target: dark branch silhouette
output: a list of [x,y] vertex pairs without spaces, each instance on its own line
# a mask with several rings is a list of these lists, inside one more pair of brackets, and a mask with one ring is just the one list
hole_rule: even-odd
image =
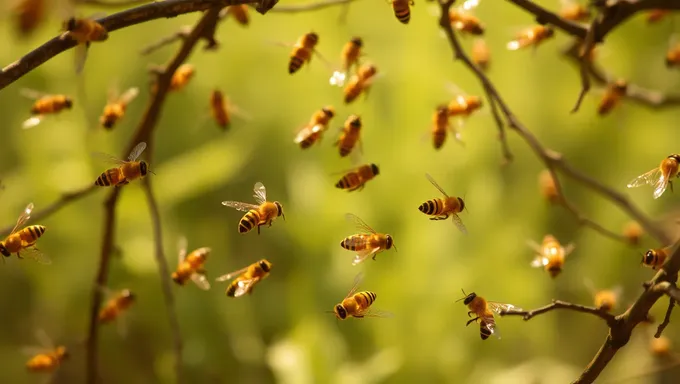
[[669,325],[672,312],[676,302],[674,301],[676,300],[671,297],[669,299],[669,303],[663,322],[659,325],[655,334],[654,337],[657,338],[661,337],[662,334],[666,327]]
[[565,309],[594,315],[604,320],[609,326],[615,324],[616,320],[615,316],[609,313],[594,307],[584,306],[567,302],[557,300],[553,300],[551,304],[529,311],[510,309],[512,310],[505,310],[500,313],[501,316],[522,316],[526,322],[536,316],[558,309]]

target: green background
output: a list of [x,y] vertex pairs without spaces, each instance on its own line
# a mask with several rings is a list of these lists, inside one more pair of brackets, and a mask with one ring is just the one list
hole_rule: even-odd
[[[434,4],[417,1],[409,26],[398,23],[389,5],[377,0],[351,3],[346,23],[339,23],[340,6],[307,13],[251,14],[251,25],[245,29],[230,19],[221,24],[216,35],[222,46],[216,51],[195,50],[189,59],[198,72],[186,89],[168,96],[156,132],[153,185],[161,210],[165,256],[171,268],[176,267],[178,237],[187,236],[190,250],[207,245],[213,250],[206,266],[211,279],[266,257],[274,264],[272,273],[248,298],[225,298],[226,284],[214,282],[210,291],[172,285],[184,344],[184,372],[191,383],[377,383],[381,382],[560,383],[575,379],[603,342],[607,329],[599,318],[568,312],[552,312],[526,323],[517,317],[497,320],[503,339],[480,340],[478,326],[468,326],[460,289],[528,309],[548,304],[553,297],[590,305],[592,298],[583,280],[590,279],[597,288],[623,287],[618,313],[631,303],[654,272],[639,266],[642,249],[658,245],[645,236],[640,250],[625,246],[580,226],[564,209],[549,206],[539,195],[537,176],[543,166],[517,134],[507,133],[516,161],[502,168],[496,127],[487,105],[463,125],[464,149],[450,138],[441,151],[434,151],[427,136],[433,107],[452,98],[445,83],[454,83],[469,94],[482,95],[479,83],[461,63],[453,61],[450,47],[440,32]],[[146,57],[137,54],[142,47],[197,21],[198,13],[139,25],[113,32],[106,43],[93,43],[82,77],[73,73],[73,50],[62,53],[0,92],[0,178],[6,187],[0,194],[0,220],[8,227],[30,201],[40,210],[65,193],[89,185],[108,166],[90,155],[94,150],[121,156],[149,98],[147,65],[166,63],[178,46],[166,47]],[[653,201],[651,186],[626,191],[626,183],[678,149],[678,110],[653,110],[628,101],[605,119],[596,115],[597,91],[590,92],[577,115],[569,113],[580,87],[577,70],[558,53],[570,40],[561,33],[535,51],[508,52],[504,47],[516,31],[532,24],[533,17],[505,2],[486,1],[475,12],[485,23],[493,60],[489,76],[521,121],[547,146],[561,152],[577,168],[628,195],[647,213],[657,218],[673,208],[678,195],[669,192]],[[49,228],[38,245],[54,262],[47,266],[11,257],[0,269],[0,383],[37,383],[41,379],[25,372],[21,346],[34,344],[34,329],[42,328],[57,342],[71,346],[72,357],[54,378],[62,384],[84,381],[85,351],[79,343],[86,336],[92,285],[99,259],[105,191],[98,191],[39,223]],[[100,366],[107,383],[169,382],[173,381],[171,338],[154,257],[149,213],[138,181],[125,187],[118,204],[116,243],[123,255],[111,261],[109,288],[131,288],[139,297],[127,317],[128,335],[122,339],[113,324],[100,327]],[[664,67],[663,57],[673,25],[670,20],[649,27],[640,14],[608,36],[600,61],[612,74],[660,91],[677,90],[679,74]],[[328,85],[329,68],[317,59],[294,75],[286,73],[289,50],[271,43],[292,42],[311,29],[321,36],[317,51],[337,64],[342,45],[354,34],[364,39],[366,56],[381,72],[368,97],[345,107],[341,90]],[[332,144],[338,128],[352,112],[363,116],[363,162],[378,163],[382,173],[362,191],[349,193],[334,188],[339,172],[355,166],[349,158],[340,158]],[[282,202],[286,216],[258,234],[238,235],[237,224],[242,213],[219,204],[224,200],[252,201],[252,185],[263,181],[270,199]],[[339,247],[340,240],[356,231],[343,219],[346,212],[355,213],[377,230],[392,234],[398,247],[356,267],[351,265],[352,253]],[[361,289],[377,292],[376,308],[394,313],[394,318],[338,321],[328,311],[345,296],[359,270],[366,274]],[[59,33],[60,17],[55,4],[49,19],[31,38],[19,39],[8,16],[0,24],[0,63],[8,64]],[[614,379],[647,370],[656,363],[646,350],[655,327],[640,328],[603,373],[603,379]],[[540,241],[547,232],[577,246],[557,280],[528,265],[532,258],[526,239]],[[423,176],[429,172],[450,195],[464,196],[468,211],[460,214],[470,233],[463,236],[450,222],[431,222],[416,207],[439,194]],[[584,214],[618,233],[629,219],[613,205],[568,180],[564,191]],[[74,109],[51,117],[32,130],[20,129],[33,102],[19,95],[22,87],[73,96]],[[110,87],[115,81],[121,90],[138,85],[142,91],[116,129],[108,133],[96,125]],[[291,140],[315,110],[330,103],[338,112],[322,143],[302,152]],[[222,132],[209,118],[208,98],[213,88],[222,89],[252,120],[235,119],[229,132]],[[662,319],[668,301],[661,300],[652,311]],[[673,322],[665,334],[678,341]],[[102,9],[78,7],[83,16]],[[461,40],[468,50],[473,40],[466,36]],[[541,2],[556,10],[557,0]],[[654,382],[649,376],[629,383]]]

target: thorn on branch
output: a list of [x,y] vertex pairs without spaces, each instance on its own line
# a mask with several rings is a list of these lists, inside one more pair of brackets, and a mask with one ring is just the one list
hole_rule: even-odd
[[661,337],[662,334],[664,330],[668,325],[670,322],[670,318],[674,307],[676,302],[674,298],[670,297],[669,298],[669,303],[663,322],[659,325],[655,334],[654,337],[657,338]]

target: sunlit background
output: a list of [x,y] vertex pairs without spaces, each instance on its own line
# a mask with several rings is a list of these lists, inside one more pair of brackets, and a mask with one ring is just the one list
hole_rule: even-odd
[[[576,378],[604,341],[608,328],[596,317],[557,310],[524,323],[518,316],[497,319],[502,339],[480,340],[478,325],[464,326],[468,319],[460,289],[528,309],[544,305],[554,298],[590,305],[593,297],[583,280],[590,279],[597,288],[623,287],[617,314],[632,303],[654,271],[640,267],[640,251],[658,245],[645,236],[639,248],[627,247],[578,224],[566,210],[550,206],[539,194],[538,175],[543,166],[517,134],[508,133],[515,161],[504,168],[494,120],[487,106],[464,122],[464,147],[450,139],[436,152],[427,136],[434,107],[453,98],[445,85],[452,82],[467,93],[483,96],[478,82],[462,64],[456,62],[438,26],[436,5],[416,0],[410,24],[401,25],[385,2],[363,0],[350,4],[346,21],[341,23],[342,6],[303,13],[251,13],[251,25],[245,28],[228,19],[218,27],[219,51],[204,51],[201,44],[188,59],[198,70],[188,87],[167,97],[156,132],[157,144],[150,175],[161,210],[165,256],[172,270],[176,266],[178,238],[186,235],[191,249],[209,245],[213,251],[206,266],[213,288],[205,293],[192,285],[172,286],[184,344],[184,378],[191,383],[565,383]],[[0,178],[6,189],[0,192],[0,227],[11,226],[30,201],[40,210],[64,194],[88,186],[109,166],[91,155],[95,150],[121,157],[150,97],[148,65],[167,63],[178,43],[142,57],[141,48],[198,21],[199,13],[116,30],[105,43],[93,43],[82,76],[75,76],[72,50],[60,54],[0,92]],[[533,17],[505,2],[485,1],[475,11],[487,28],[485,36],[493,54],[489,76],[522,122],[547,146],[563,153],[575,167],[628,195],[653,218],[673,209],[678,195],[669,192],[653,201],[651,186],[626,191],[626,183],[678,149],[678,109],[654,110],[626,100],[609,117],[597,117],[598,90],[588,94],[579,113],[569,114],[580,88],[578,71],[558,53],[570,40],[562,32],[535,51],[506,51],[505,45],[521,28],[532,25]],[[49,229],[37,244],[54,261],[50,266],[11,257],[0,269],[0,383],[39,383],[42,375],[27,373],[21,347],[36,344],[34,330],[43,328],[54,341],[71,347],[72,355],[53,378],[59,383],[83,383],[90,300],[101,248],[104,190],[73,203],[40,223]],[[124,338],[113,324],[100,327],[100,371],[106,383],[173,383],[172,340],[154,257],[149,213],[139,181],[124,187],[117,209],[116,244],[121,253],[111,261],[109,289],[130,288],[139,298],[130,311]],[[680,75],[664,66],[664,54],[674,27],[672,18],[650,26],[640,14],[608,36],[599,60],[610,74],[662,92],[678,90]],[[364,38],[366,56],[381,72],[368,95],[347,106],[342,101],[342,90],[328,85],[331,68],[316,58],[294,75],[287,74],[289,49],[275,43],[291,43],[310,30],[320,34],[318,52],[336,64],[343,44],[355,35]],[[378,163],[382,172],[361,191],[348,193],[334,187],[341,171],[357,166],[332,146],[345,118],[354,112],[364,121],[362,162]],[[238,234],[236,226],[243,213],[219,204],[225,199],[253,203],[252,188],[260,180],[267,188],[268,198],[282,203],[286,217],[260,233]],[[378,231],[392,234],[398,247],[358,266],[351,266],[353,254],[338,245],[343,238],[357,232],[343,217],[352,211]],[[0,63],[7,65],[59,33],[61,17],[55,2],[47,21],[29,38],[19,38],[8,10],[0,23]],[[664,363],[647,352],[655,326],[639,329],[602,374],[602,382],[635,375]],[[338,320],[329,311],[344,298],[359,271],[366,275],[360,288],[378,293],[374,308],[394,313],[394,317]],[[450,195],[464,197],[468,210],[460,215],[470,234],[461,234],[450,221],[433,222],[416,209],[423,201],[440,196],[423,174],[430,173]],[[528,265],[533,256],[526,239],[540,241],[547,232],[576,247],[558,279]],[[618,233],[629,219],[611,204],[568,180],[564,191],[585,215]],[[21,87],[73,96],[75,106],[30,130],[21,130],[33,101],[19,95]],[[223,293],[227,285],[213,279],[263,258],[273,262],[272,275],[258,285],[252,295],[232,300]],[[96,123],[111,85],[123,90],[136,85],[142,90],[114,131],[105,131]],[[304,151],[292,142],[296,132],[318,108],[331,104],[338,112],[321,144]],[[208,100],[212,89],[219,88],[253,119],[236,119],[225,133],[210,118]],[[673,382],[679,371],[633,379],[629,383]],[[664,298],[652,310],[659,322],[668,304]],[[678,342],[677,324],[671,323],[664,335]],[[84,6],[75,11],[83,17],[103,9]],[[551,0],[540,3],[555,10],[561,3]],[[465,36],[462,41],[467,50],[474,40]]]

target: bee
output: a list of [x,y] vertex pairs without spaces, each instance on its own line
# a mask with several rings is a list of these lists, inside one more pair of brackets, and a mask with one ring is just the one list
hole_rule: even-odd
[[669,48],[666,54],[665,65],[666,63],[667,68],[671,68],[680,66],[680,42],[677,41],[677,35],[672,35],[669,42]]
[[247,212],[239,222],[238,228],[239,233],[243,234],[248,232],[257,226],[258,236],[260,233],[260,226],[265,225],[271,227],[272,223],[278,216],[282,216],[285,221],[285,216],[283,212],[282,206],[278,201],[270,202],[266,200],[266,191],[265,187],[261,182],[257,182],[254,186],[254,197],[258,205],[251,204],[234,201],[222,201],[223,205],[237,209],[237,210]]
[[178,265],[176,271],[173,272],[171,276],[173,281],[179,285],[183,286],[190,279],[200,288],[204,290],[210,290],[210,284],[205,275],[204,265],[211,251],[211,249],[207,247],[198,248],[187,255],[187,243],[186,238],[182,237],[180,240],[179,245]]
[[172,76],[169,91],[178,91],[184,88],[193,77],[195,73],[195,67],[191,64],[186,63],[179,66]]
[[239,276],[230,283],[225,292],[227,296],[236,298],[244,295],[245,294],[251,294],[256,284],[268,276],[273,264],[265,259],[259,261],[250,265],[245,268],[226,274],[217,278],[216,281],[222,282],[228,280],[229,280],[238,275]]
[[340,71],[335,71],[330,79],[330,84],[333,85],[343,86],[346,78],[352,67],[359,67],[359,59],[362,54],[363,40],[359,37],[353,37],[350,41],[345,44],[342,50],[341,55],[342,66]]
[[672,341],[667,337],[662,335],[658,338],[654,337],[650,339],[649,350],[654,356],[662,358],[670,357],[672,354]]
[[311,118],[309,123],[299,131],[294,140],[294,143],[299,144],[302,149],[308,148],[316,142],[321,140],[324,131],[328,130],[328,125],[330,121],[335,115],[335,109],[331,106],[327,106],[315,112]]
[[239,117],[243,119],[250,119],[249,115],[243,111],[236,105],[231,102],[220,90],[215,89],[211,92],[210,99],[210,106],[211,114],[216,123],[224,130],[228,129],[231,123],[233,116]]
[[19,259],[26,257],[43,264],[51,264],[50,258],[39,250],[36,246],[36,241],[46,232],[46,227],[41,225],[31,225],[20,229],[30,218],[31,213],[34,207],[33,203],[29,203],[19,217],[15,226],[7,237],[2,241],[0,241],[0,252],[4,257],[9,257],[15,252]]
[[418,208],[421,212],[427,215],[434,216],[429,220],[444,220],[451,216],[453,222],[462,233],[467,234],[467,230],[458,214],[465,209],[465,204],[463,199],[459,197],[449,197],[444,191],[429,174],[425,174],[432,185],[444,195],[445,199],[435,198],[427,201],[421,204]]
[[110,130],[125,114],[128,104],[138,96],[139,92],[139,88],[133,87],[125,91],[122,95],[118,96],[115,91],[110,91],[108,101],[99,120],[103,127]]
[[141,142],[132,149],[127,161],[120,160],[113,156],[102,153],[96,153],[94,154],[114,163],[119,164],[119,167],[109,169],[103,172],[97,179],[94,184],[98,186],[115,186],[117,187],[125,185],[132,181],[145,176],[149,172],[148,165],[145,161],[138,161],[136,160],[146,148],[146,142]]
[[544,236],[541,246],[530,239],[527,243],[528,246],[533,249],[536,253],[535,259],[531,262],[531,266],[535,268],[543,267],[550,275],[553,278],[560,274],[566,257],[574,250],[575,246],[572,242],[565,247],[563,247],[554,236],[548,234]]
[[106,324],[120,318],[130,307],[136,301],[136,297],[129,289],[124,289],[116,294],[106,302],[100,310],[98,316],[98,320],[100,324]]
[[483,35],[485,30],[483,25],[480,20],[469,12],[479,4],[479,0],[470,0],[463,3],[462,7],[452,8],[449,11],[449,20],[455,30],[460,31],[458,32],[474,35]]
[[289,74],[293,74],[299,70],[305,62],[308,63],[311,61],[312,55],[315,51],[315,48],[318,43],[319,37],[317,33],[311,32],[305,34],[299,38],[295,44],[291,53],[288,68]]
[[387,234],[378,233],[369,226],[362,220],[354,214],[347,213],[345,218],[363,233],[348,236],[340,242],[340,246],[345,249],[356,252],[352,265],[356,265],[364,261],[370,257],[375,261],[377,254],[385,250],[388,250],[394,247],[395,251],[397,250],[391,235]]
[[564,19],[576,22],[584,22],[588,20],[591,16],[590,12],[587,7],[573,0],[561,0],[562,7],[559,12],[559,16]]
[[69,356],[69,353],[66,347],[62,345],[55,347],[51,340],[44,331],[40,330],[36,332],[36,336],[41,345],[38,347],[27,347],[22,349],[25,354],[33,356],[26,362],[26,368],[29,372],[44,373],[54,373]]
[[381,311],[375,311],[370,309],[371,306],[375,301],[377,297],[376,293],[371,291],[366,291],[356,292],[363,279],[363,273],[360,273],[356,275],[353,286],[342,302],[335,305],[333,311],[332,311],[339,320],[343,320],[349,317],[359,318],[370,317],[391,317],[392,313]]
[[361,118],[356,115],[350,115],[345,122],[343,129],[338,139],[334,144],[339,147],[339,153],[341,157],[344,157],[351,153],[357,143],[361,146],[360,134],[362,126]]
[[455,95],[455,98],[448,103],[447,108],[450,117],[469,117],[474,112],[481,108],[483,104],[481,99],[479,96],[467,95],[458,87],[448,82],[447,87],[450,92]]
[[479,322],[480,326],[480,336],[482,340],[488,339],[488,337],[495,334],[500,340],[500,334],[497,328],[494,316],[494,312],[497,313],[513,309],[522,310],[510,304],[505,304],[489,301],[479,296],[474,292],[466,295],[464,291],[463,292],[464,297],[456,301],[464,300],[463,303],[469,308],[468,315],[469,318],[473,313],[476,317],[466,322],[466,326],[474,322]]
[[28,129],[36,126],[43,120],[46,115],[54,115],[66,109],[71,109],[73,105],[73,100],[69,97],[65,95],[59,94],[54,95],[46,94],[26,88],[21,90],[21,94],[25,97],[36,100],[35,101],[30,109],[31,117],[23,122],[22,129]]
[[226,17],[230,15],[242,26],[248,26],[249,22],[248,7],[246,4],[241,4],[239,5],[228,6],[220,12],[220,17]]
[[450,124],[450,118],[448,108],[446,105],[438,105],[434,113],[432,119],[432,129],[431,129],[434,148],[438,150],[442,147],[447,137],[449,130],[454,136],[455,140],[464,145],[461,133],[454,128],[454,126]]
[[651,24],[656,23],[660,21],[666,17],[667,15],[671,13],[671,11],[670,10],[662,9],[651,9],[647,14],[647,18],[646,16],[647,23]]
[[377,67],[371,64],[364,64],[359,67],[356,74],[351,77],[343,92],[344,94],[344,102],[348,104],[355,100],[363,91],[366,95],[367,94],[377,72]]
[[623,233],[624,237],[626,238],[631,245],[639,245],[641,238],[644,233],[643,229],[638,222],[634,221],[630,221],[624,226]]
[[552,174],[549,170],[545,169],[539,173],[539,187],[541,195],[549,202],[553,204],[557,204],[561,202],[561,197],[559,192],[554,178]]
[[622,289],[619,285],[611,289],[597,290],[593,284],[591,280],[587,279],[584,282],[587,288],[593,296],[594,304],[596,308],[602,311],[607,312],[611,312],[617,305],[618,300],[622,293]]
[[83,69],[89,47],[92,42],[100,42],[108,39],[108,32],[105,27],[94,19],[102,15],[98,14],[88,18],[81,18],[71,17],[63,22],[62,28],[65,32],[61,36],[62,40],[69,37],[77,42],[75,61],[76,73],[80,73]]
[[670,186],[671,191],[673,191],[672,178],[677,177],[680,167],[680,154],[671,154],[661,162],[660,166],[645,173],[637,177],[627,184],[628,189],[645,185],[654,185],[654,191],[653,195],[655,199],[659,198],[666,190]]
[[349,192],[364,189],[365,183],[374,178],[380,173],[379,167],[375,164],[371,163],[371,164],[362,165],[352,170],[346,171],[344,175],[335,185],[336,188],[343,189],[347,189]]
[[622,79],[617,79],[614,83],[608,84],[604,91],[602,98],[598,106],[598,113],[601,117],[607,114],[615,107],[619,104],[622,98],[626,95],[627,91],[628,85],[626,81]]
[[530,46],[536,48],[546,40],[554,36],[554,30],[552,27],[540,25],[536,25],[522,31],[516,35],[515,40],[510,41],[506,46],[508,50],[516,50]]
[[671,251],[671,247],[664,247],[666,248],[650,249],[642,256],[641,263],[645,266],[652,268],[654,270],[661,268],[669,256]]
[[487,44],[485,40],[481,38],[476,38],[473,43],[472,50],[472,61],[477,65],[484,71],[488,70],[490,65],[490,51]]
[[21,35],[26,36],[30,35],[39,25],[45,19],[45,0],[20,0],[15,2],[14,11],[16,15],[17,29]]
[[414,5],[414,0],[386,0],[391,3],[395,16],[400,22],[404,24],[408,24],[410,20],[411,14],[410,6]]

